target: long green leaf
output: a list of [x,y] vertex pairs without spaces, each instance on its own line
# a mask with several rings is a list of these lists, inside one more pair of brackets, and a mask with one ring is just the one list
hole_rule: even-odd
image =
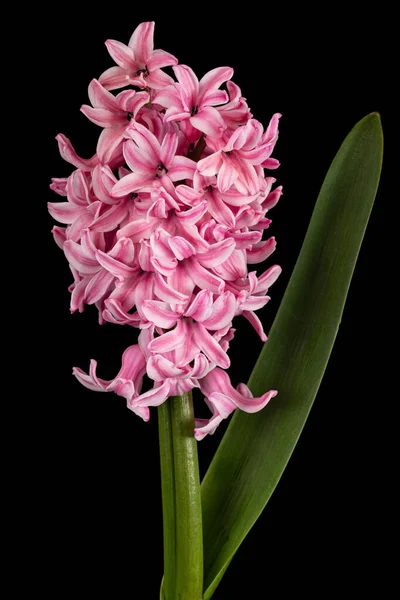
[[280,393],[261,413],[250,415],[237,411],[208,470],[202,485],[205,574],[204,600],[211,597],[237,549],[261,513],[278,483],[301,433],[320,384],[336,337],[353,271],[376,193],[381,169],[383,139],[379,115],[374,112],[361,120],[344,141],[327,174],[318,198],[302,249],[267,342],[260,355],[248,384],[256,396],[270,389],[277,389]]

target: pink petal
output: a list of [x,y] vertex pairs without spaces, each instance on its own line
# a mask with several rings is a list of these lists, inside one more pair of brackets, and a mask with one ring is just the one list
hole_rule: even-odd
[[154,355],[156,356],[151,356],[147,362],[147,376],[154,381],[163,381],[168,378],[178,377],[183,374],[183,370],[177,367],[170,361],[164,357],[160,355]]
[[70,309],[73,314],[77,309],[80,313],[84,311],[84,300],[86,288],[88,283],[91,277],[89,276],[83,278],[80,282],[76,284],[72,292],[71,296]]
[[260,320],[256,314],[254,312],[245,310],[242,314],[248,320],[255,330],[259,336],[261,340],[261,341],[265,342],[267,341],[267,337],[264,331],[263,326]]
[[[184,224],[195,224],[204,216],[208,209],[207,201],[204,200],[194,207],[190,209],[185,211],[177,212],[176,215],[180,221]],[[185,185],[180,187],[186,187]]]
[[153,50],[154,44],[153,40],[154,38],[154,30],[155,22],[143,22],[135,29],[129,41],[129,46],[133,51],[136,61],[142,63],[145,65]]
[[95,154],[91,159],[83,159],[78,156],[75,151],[70,141],[67,137],[62,134],[58,134],[56,138],[61,156],[66,161],[72,164],[79,169],[81,169],[86,172],[90,171],[91,169],[95,167],[98,162],[98,158]]
[[68,178],[52,178],[52,182],[49,187],[53,191],[58,194],[62,196],[67,196],[66,186],[67,184]]
[[121,262],[113,258],[109,255],[99,250],[96,254],[97,259],[100,265],[121,281],[132,276],[137,273],[137,268],[135,267],[128,266]]
[[257,310],[265,306],[269,302],[271,298],[268,296],[248,296],[246,300],[240,303],[240,307],[244,310],[252,311]]
[[202,107],[209,106],[213,106],[225,104],[229,99],[227,92],[220,90],[211,90],[205,93],[202,103]]
[[259,194],[249,195],[244,195],[240,193],[236,190],[227,190],[225,193],[221,193],[220,196],[222,200],[230,205],[239,207],[247,204],[248,205],[250,204],[259,197]]
[[155,172],[157,166],[156,162],[149,158],[148,154],[140,149],[132,140],[127,140],[124,144],[123,152],[125,160],[132,171],[154,178]]
[[64,244],[63,249],[67,259],[72,266],[78,271],[83,274],[93,274],[97,272],[100,267],[98,261],[89,257],[82,247],[75,242],[71,240],[67,240]]
[[215,272],[220,276],[227,281],[234,281],[245,277],[247,273],[246,257],[244,251],[238,250],[236,248],[225,262],[218,266],[214,267]]
[[125,127],[120,125],[119,126],[107,128],[102,131],[99,137],[97,145],[97,153],[100,160],[103,164],[112,163],[115,159],[120,160],[122,156],[122,152],[123,136]]
[[213,218],[219,223],[223,224],[230,229],[236,229],[236,222],[235,217],[232,211],[222,200],[219,194],[214,190],[207,194],[208,202],[208,209]]
[[226,125],[220,113],[214,108],[210,106],[204,106],[195,115],[190,118],[190,122],[193,127],[204,133],[208,136],[219,138],[222,136],[226,128]]
[[106,210],[103,214],[92,221],[90,228],[94,231],[103,232],[107,232],[112,231],[117,228],[127,215],[128,213],[128,208],[127,203],[121,202],[118,204],[112,206]]
[[55,241],[58,246],[63,250],[63,246],[66,239],[66,232],[65,234],[66,229],[58,226],[54,226],[52,229],[52,233]]
[[150,57],[147,61],[147,67],[150,72],[152,72],[156,70],[164,67],[176,65],[179,61],[173,55],[161,49],[157,49],[152,52]]
[[276,242],[275,237],[272,237],[267,240],[254,245],[252,249],[246,251],[247,259],[247,264],[255,264],[263,261],[271,255],[275,250],[276,246]]
[[223,280],[212,273],[202,266],[198,261],[193,258],[187,259],[186,267],[187,273],[196,285],[201,289],[207,289],[217,294],[222,293],[224,290],[225,284]]
[[177,110],[181,112],[184,110],[182,104],[179,93],[175,85],[170,85],[158,91],[153,100],[153,103],[161,105],[163,107],[168,108],[172,107]]
[[276,159],[272,158],[268,158],[262,163],[262,167],[266,169],[272,170],[276,169],[280,166],[280,162]]
[[191,244],[181,236],[175,236],[168,239],[168,243],[173,253],[178,260],[183,260],[195,254],[195,249],[192,244]]
[[177,260],[175,259],[172,260],[159,257],[151,257],[151,263],[155,270],[160,272],[163,276],[169,277],[175,270],[177,266]]
[[155,135],[145,127],[139,123],[131,121],[131,125],[128,131],[129,134],[133,140],[148,157],[150,163],[156,165],[161,161],[161,147]]
[[230,324],[235,314],[237,305],[235,295],[228,291],[218,297],[214,303],[211,316],[201,323],[209,330],[219,330]]
[[186,296],[190,297],[194,288],[194,283],[191,278],[187,276],[186,270],[183,264],[178,264],[177,266],[168,276],[167,282],[169,286],[178,292]]
[[189,111],[197,104],[197,99],[199,88],[199,83],[198,79],[195,74],[191,68],[185,65],[178,65],[173,68],[173,70],[179,82],[182,86],[185,92],[185,96],[187,97]]
[[203,321],[208,318],[209,318],[212,313],[213,303],[213,295],[211,291],[207,289],[204,289],[197,293],[194,299],[186,311],[185,314],[186,317],[190,317],[197,321]]
[[164,137],[161,147],[161,161],[167,168],[172,162],[174,157],[177,150],[178,144],[178,137],[176,133],[167,133]]
[[100,82],[94,79],[90,83],[88,89],[88,93],[91,104],[96,108],[100,108],[105,109],[111,112],[114,112],[119,110],[117,101],[114,95],[112,94],[102,86]]
[[210,92],[210,91],[218,89],[221,85],[232,77],[234,72],[232,68],[228,67],[220,67],[212,70],[205,74],[200,81],[199,88],[199,93],[198,100],[199,104],[202,104],[205,94]]
[[[150,342],[149,347],[149,351],[157,353],[163,353],[172,351],[181,346],[185,343],[185,339],[183,333],[183,321],[179,320],[175,329],[164,334],[156,338]],[[171,377],[176,375],[170,375]]]
[[117,64],[120,67],[127,70],[134,70],[136,66],[133,53],[131,48],[120,42],[115,40],[110,39],[105,42],[108,51],[110,55]]
[[130,84],[129,71],[120,67],[112,67],[108,69],[100,76],[99,81],[107,90],[112,90],[121,88],[126,86]]
[[192,160],[186,157],[182,156],[175,156],[172,161],[171,165],[168,169],[168,175],[172,181],[176,181],[188,179],[192,180],[197,167],[196,163]]
[[124,177],[116,183],[112,190],[112,195],[117,198],[121,198],[133,192],[139,191],[143,188],[149,187],[152,184],[153,180],[146,175],[138,173],[131,173]]
[[263,143],[267,142],[271,142],[271,140],[276,140],[278,135],[278,133],[279,119],[283,116],[279,113],[275,113],[271,119],[267,129],[263,137]]
[[[148,92],[144,91],[140,92],[136,92],[133,90],[125,90],[120,92],[116,98],[119,106],[122,111],[126,113],[131,112],[134,118],[136,118],[138,111],[146,104],[150,101],[150,96]],[[125,119],[129,115],[125,114]]]
[[211,176],[215,175],[218,171],[222,162],[221,151],[217,151],[209,156],[200,160],[197,164],[197,169],[199,173],[205,176]]
[[156,69],[147,76],[145,80],[145,86],[146,86],[154,90],[159,90],[165,87],[174,83],[173,78],[161,70],[160,69]]
[[220,366],[225,369],[229,368],[230,364],[230,360],[219,344],[201,323],[195,323],[193,327],[194,340],[206,356],[218,366]]
[[[196,206],[205,194],[201,191],[196,190],[186,185],[179,185],[175,187],[175,191],[179,199],[185,204],[192,206]],[[178,218],[182,214],[177,213]]]
[[159,299],[171,304],[176,303],[185,303],[188,299],[188,295],[183,294],[178,291],[166,283],[162,276],[157,272],[155,272],[154,277],[154,292]]
[[142,309],[144,314],[147,319],[157,327],[161,327],[165,329],[169,329],[173,327],[179,318],[180,314],[170,309],[167,303],[153,300],[146,300],[143,302]]
[[90,362],[90,376],[77,367],[73,367],[73,374],[83,386],[93,391],[106,392],[106,386],[109,382],[99,379],[96,375],[97,362],[93,358]]
[[259,277],[256,289],[256,293],[262,293],[267,291],[275,282],[278,278],[282,271],[282,268],[278,265],[273,265]]
[[141,318],[137,312],[131,314],[125,311],[122,306],[120,302],[116,300],[108,298],[105,302],[106,309],[103,311],[103,315],[104,319],[110,322],[117,324],[123,324],[132,325],[138,327],[140,322],[141,322]]
[[[272,390],[257,398],[250,398],[246,395],[242,395],[239,391],[235,390],[231,384],[229,376],[226,372],[220,369],[216,368],[201,380],[201,391],[208,397],[209,401],[214,403],[230,401],[234,403],[239,409],[249,413],[255,413],[262,409],[271,399],[277,395],[277,391]],[[219,390],[217,393],[215,390]]]
[[141,349],[138,345],[131,345],[123,352],[121,369],[117,375],[118,378],[131,379],[135,384],[135,389],[140,388],[137,382],[137,380],[143,377],[146,367],[146,363],[145,358]]
[[164,402],[169,396],[170,389],[171,385],[168,379],[162,384],[158,387],[154,387],[154,388],[132,400],[131,404],[127,407],[133,409],[137,407],[146,406],[158,406]]
[[233,185],[236,181],[238,177],[238,173],[229,159],[225,158],[222,163],[222,164],[218,173],[217,181],[218,189],[223,193],[228,191]]
[[97,302],[106,295],[113,284],[114,280],[114,276],[107,271],[102,269],[95,275],[94,275],[86,287],[84,299],[86,304],[93,304]]
[[211,245],[208,251],[203,253],[197,253],[196,258],[201,265],[207,268],[213,268],[217,266],[226,261],[235,249],[235,241],[231,238],[227,238],[219,242]]
[[131,238],[132,242],[137,243],[143,238],[149,238],[152,232],[158,225],[158,220],[136,219],[138,220],[132,221],[120,229],[117,233],[117,238],[123,237],[127,237]]
[[279,186],[273,191],[269,194],[262,204],[263,209],[267,211],[274,207],[278,202],[282,194],[282,186]]
[[98,164],[92,172],[92,179],[93,191],[96,197],[103,202],[110,205],[114,204],[119,203],[119,199],[112,198],[111,191],[117,180],[108,165],[102,165]]
[[88,105],[82,105],[80,110],[87,118],[97,125],[101,127],[113,127],[120,124],[127,123],[126,117],[122,114],[118,112],[112,112],[108,110],[101,108],[93,108]]
[[50,201],[47,205],[50,215],[55,219],[61,223],[65,224],[69,224],[73,223],[76,218],[80,216],[80,215],[85,209],[78,206],[69,202],[64,202],[50,203]]

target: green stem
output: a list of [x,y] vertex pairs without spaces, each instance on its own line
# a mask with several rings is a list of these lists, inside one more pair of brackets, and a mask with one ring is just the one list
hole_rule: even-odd
[[171,398],[159,408],[159,431],[164,529],[164,569],[163,592],[165,600],[201,600],[203,583],[203,558],[200,483],[197,454],[197,444],[193,434],[194,420],[192,394],[191,392]]

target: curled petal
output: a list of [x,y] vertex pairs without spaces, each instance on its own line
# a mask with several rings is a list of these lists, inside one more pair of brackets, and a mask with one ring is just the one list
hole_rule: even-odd
[[167,378],[163,384],[150,390],[134,399],[131,404],[128,404],[128,408],[138,407],[143,406],[158,406],[164,402],[169,396],[170,389],[171,385],[169,380]]
[[267,337],[264,331],[263,326],[260,320],[256,314],[254,312],[245,310],[242,314],[248,320],[255,330],[259,336],[261,340],[261,341],[265,342],[267,341]]
[[252,249],[246,251],[247,257],[247,262],[250,264],[255,264],[263,261],[271,255],[275,251],[276,245],[276,241],[274,237],[272,237],[267,240],[254,245]]
[[210,330],[220,330],[230,324],[235,314],[237,304],[234,294],[228,291],[218,297],[213,306],[212,313],[209,317],[202,322],[203,326]]
[[189,298],[188,295],[181,293],[166,283],[162,276],[158,272],[154,272],[154,292],[159,299],[171,304],[176,303],[186,303]]
[[105,392],[107,387],[110,382],[103,380],[98,378],[96,374],[97,364],[96,360],[92,359],[90,362],[90,373],[89,375],[77,367],[73,367],[73,374],[83,386],[93,391],[98,391]]
[[[185,342],[183,326],[183,321],[179,320],[175,329],[164,334],[158,337],[151,341],[149,345],[149,349],[151,352],[162,353],[169,352],[178,348],[184,344]],[[172,377],[176,375],[168,375]]]
[[254,413],[262,409],[271,399],[277,395],[277,391],[273,390],[267,392],[259,398],[250,398],[246,395],[241,394],[238,390],[235,390],[231,384],[229,376],[226,372],[218,368],[216,368],[203,378],[200,383],[201,391],[207,396],[209,401],[214,403],[218,402],[229,401],[245,412]]
[[168,239],[168,243],[173,253],[178,260],[183,260],[195,254],[195,249],[192,244],[180,236],[175,236]]
[[213,268],[219,265],[227,260],[231,255],[235,249],[235,240],[231,238],[227,238],[219,242],[211,245],[208,251],[203,253],[198,253],[196,257],[201,265],[207,268]]
[[61,223],[65,224],[69,224],[73,223],[75,219],[79,217],[83,210],[84,212],[86,208],[82,208],[72,203],[68,202],[64,202],[50,203],[50,201],[47,205],[50,215],[55,219]]
[[150,300],[143,301],[142,309],[145,316],[148,320],[156,326],[165,329],[169,329],[173,327],[179,318],[180,314],[170,309],[168,304],[160,301]]
[[201,323],[195,323],[193,329],[194,340],[206,356],[217,365],[225,369],[229,368],[230,364],[230,360],[217,341],[207,330]]
[[60,153],[63,159],[78,168],[85,172],[87,172],[94,168],[98,162],[98,158],[96,154],[90,159],[83,159],[78,156],[75,151],[70,141],[67,137],[62,134],[58,134],[56,137],[58,144]]
[[185,316],[193,318],[195,320],[200,322],[205,320],[211,316],[213,307],[213,295],[211,291],[207,289],[203,289],[197,294],[185,313]]
[[208,289],[213,292],[218,294],[224,291],[225,284],[223,280],[219,277],[215,275],[201,265],[198,261],[193,258],[187,260],[186,266],[187,272],[190,277],[197,286],[201,289]]
[[154,355],[156,356],[151,356],[147,362],[147,373],[150,378],[154,381],[163,381],[167,378],[173,378],[178,377],[183,374],[183,370],[177,367],[170,361],[160,355]]

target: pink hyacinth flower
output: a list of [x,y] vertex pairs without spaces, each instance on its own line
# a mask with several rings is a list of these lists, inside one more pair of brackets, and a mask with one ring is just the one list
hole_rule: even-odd
[[148,92],[136,92],[133,90],[126,90],[115,96],[108,91],[94,78],[89,86],[88,90],[89,98],[93,106],[86,105],[82,105],[81,110],[92,122],[104,128],[99,138],[97,146],[97,153],[98,157],[103,164],[112,162],[120,148],[122,156],[122,142],[124,137],[124,133],[132,118],[136,118],[138,112],[150,99]]
[[192,69],[184,64],[172,67],[179,83],[164,88],[154,97],[154,103],[167,108],[164,118],[166,122],[179,121],[182,130],[189,141],[194,142],[199,138],[201,132],[212,137],[221,137],[227,126],[215,106],[227,103],[229,98],[226,92],[218,89],[221,85],[232,77],[234,69],[227,67],[216,68],[209,72],[199,81]]
[[141,189],[149,191],[157,179],[170,181],[174,182],[179,180],[192,179],[196,169],[196,163],[184,156],[176,156],[178,145],[178,137],[176,133],[167,133],[161,144],[152,132],[136,122],[128,131],[130,138],[124,143],[124,157],[132,172],[121,179],[114,187],[112,192],[115,197],[122,197]]
[[138,345],[134,345],[127,348],[123,354],[121,369],[114,379],[108,381],[98,378],[96,373],[97,367],[97,362],[93,358],[90,362],[90,370],[88,375],[78,367],[73,367],[73,374],[81,384],[93,391],[109,392],[112,391],[121,396],[126,398],[128,407],[145,421],[149,420],[150,415],[148,407],[133,406],[133,400],[140,395],[143,377],[146,370],[146,361],[141,349]]
[[[255,194],[260,191],[260,181],[255,166],[267,163],[274,148],[277,138],[277,123],[280,115],[273,116],[274,132],[272,139],[263,137],[263,127],[259,121],[252,119],[245,125],[237,128],[226,141],[210,139],[207,144],[215,151],[211,155],[199,161],[197,168],[200,174],[207,176],[217,175],[217,187],[222,192],[227,192],[234,184],[238,191],[244,195]],[[269,168],[275,168],[279,165],[278,161],[270,163]]]
[[172,78],[160,69],[164,67],[175,65],[179,62],[174,56],[163,50],[154,50],[154,22],[144,22],[139,25],[133,33],[127,46],[115,40],[106,40],[106,46],[111,56],[118,66],[110,68],[100,76],[99,81],[106,89],[111,90],[131,85],[143,88],[159,89],[173,82]]
[[[100,324],[107,322],[139,328],[138,344],[124,351],[120,373],[110,381],[98,378],[93,360],[88,374],[74,367],[76,379],[91,390],[112,391],[125,398],[130,409],[147,421],[150,407],[162,404],[169,398],[199,387],[212,414],[209,419],[196,419],[195,435],[198,440],[214,432],[219,423],[237,408],[252,413],[262,409],[277,392],[270,391],[256,399],[243,383],[234,389],[225,370],[230,367],[229,346],[235,335],[234,319],[247,318],[263,342],[267,339],[257,312],[271,300],[267,292],[282,271],[277,264],[260,273],[253,267],[268,258],[276,248],[275,238],[263,235],[272,222],[266,215],[277,203],[283,191],[263,169],[275,169],[280,163],[271,156],[278,137],[279,112],[273,116],[266,130],[252,115],[239,87],[230,80],[234,70],[227,66],[211,70],[200,81],[189,66],[179,65],[170,53],[153,49],[154,22],[146,22],[136,27],[128,46],[109,39],[106,46],[117,64],[88,86],[91,105],[83,105],[81,111],[102,129],[94,156],[88,159],[79,157],[67,137],[57,135],[61,156],[76,168],[70,176],[53,180],[50,188],[63,198],[48,205],[50,214],[66,227],[53,227],[54,240],[64,252],[72,272],[71,311],[83,311],[85,304],[97,306]],[[160,69],[172,65],[177,82]],[[115,95],[110,90],[133,85],[142,90],[127,89]],[[142,391],[144,372],[151,384]],[[226,83],[227,92],[219,88]]]

